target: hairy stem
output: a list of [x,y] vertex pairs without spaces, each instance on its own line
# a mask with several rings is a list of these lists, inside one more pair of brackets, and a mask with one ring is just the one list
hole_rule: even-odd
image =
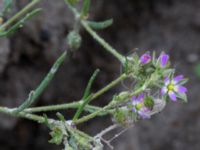
[[129,76],[127,74],[123,74],[121,75],[116,79],[103,88],[97,92],[93,94],[90,100],[91,101],[95,99],[107,91],[111,88],[118,84],[119,83],[127,78]]
[[102,38],[90,27],[86,21],[82,20],[81,23],[88,33],[100,44],[109,52],[114,56],[123,64],[125,63],[125,57],[118,52],[108,43]]
[[[121,101],[117,102],[115,102],[111,101],[110,103],[101,109],[96,111],[97,112],[92,113],[81,118],[75,121],[74,120],[74,124],[79,124],[87,121],[94,118],[95,117],[104,112],[106,112],[113,108],[114,108],[120,104],[122,103]],[[123,98],[125,99],[127,98],[131,95],[132,96],[136,95],[142,92],[143,90],[144,92],[144,88],[142,85],[142,87],[135,91],[131,93],[130,94],[129,96],[125,97]],[[125,103],[129,100],[125,101],[123,101],[123,103]]]
[[43,0],[33,0],[28,4],[20,11],[11,18],[1,26],[0,27],[0,32],[5,31],[3,30],[7,30],[5,29],[7,28],[18,19],[25,14],[31,9],[38,3]]
[[12,109],[10,108],[4,107],[0,107],[0,112],[2,113],[16,117],[18,117],[25,118],[30,120],[35,121],[42,123],[45,121],[45,118],[37,115],[26,113],[25,112],[13,113]]
[[43,0],[31,0],[33,1],[28,4],[20,11],[11,18],[0,27],[0,32],[4,31],[5,29],[6,31],[6,27],[7,28],[18,19],[25,14],[38,3]]
[[[82,101],[77,101],[79,102],[74,102],[70,103],[62,104],[47,106],[36,107],[30,108],[25,109],[24,111],[30,113],[45,112],[50,111],[54,111],[66,109],[73,108],[71,109],[76,109],[84,102]],[[88,105],[87,104],[84,108],[84,110],[89,112],[93,112],[97,110],[101,109],[101,107],[94,106]]]
[[103,130],[95,136],[93,137],[96,139],[103,137],[104,135],[113,130],[119,127],[121,125],[115,124],[112,125],[107,128]]

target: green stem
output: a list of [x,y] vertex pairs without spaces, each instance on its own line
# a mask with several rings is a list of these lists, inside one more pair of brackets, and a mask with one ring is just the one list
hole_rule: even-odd
[[92,29],[88,24],[86,21],[82,20],[81,23],[88,33],[100,44],[109,52],[113,55],[123,64],[125,63],[125,57],[118,52],[102,38],[94,31]]
[[78,124],[85,122],[97,116],[101,113],[105,111],[106,111],[106,110],[109,105],[107,105],[107,106],[95,112],[83,117],[79,119],[74,121],[73,123],[77,125]]
[[123,64],[124,64],[126,60],[125,57],[118,52],[110,45],[94,31],[92,29],[88,24],[87,21],[83,20],[84,19],[80,17],[80,13],[70,4],[69,3],[67,0],[65,0],[65,2],[70,10],[72,11],[76,19],[80,19],[80,21],[82,25],[91,36],[109,52],[113,55]]
[[7,28],[18,19],[25,14],[38,3],[42,0],[33,0],[20,11],[11,18],[0,27],[0,32],[4,31],[5,29],[6,31],[6,27]]
[[25,118],[30,120],[40,122],[38,123],[43,123],[45,120],[45,118],[37,115],[31,114],[25,112],[13,113],[12,109],[5,107],[0,107],[0,112],[3,113],[7,114],[8,115],[12,115],[10,116]]
[[[90,102],[98,97],[107,91],[111,88],[113,87],[120,82],[128,77],[126,74],[122,74],[121,76],[116,79],[106,86],[94,94],[92,94],[88,97],[87,102],[87,103],[91,103]],[[99,115],[100,114],[100,115],[105,114],[101,109],[96,111],[97,112],[101,111],[100,112],[102,113],[97,113],[97,114],[94,112],[94,114],[92,112],[93,116],[95,113],[95,115]],[[77,120],[73,119],[74,122],[77,122],[75,121]]]
[[[44,106],[38,107],[28,108],[23,111],[29,113],[45,112],[50,111],[54,111],[66,109],[73,108],[71,109],[76,109],[84,102],[82,101],[77,101],[79,102],[74,102],[65,104],[61,104],[48,106]],[[102,108],[96,106],[86,105],[84,108],[84,110],[89,112],[93,112]]]
[[123,74],[121,75],[116,79],[103,88],[97,92],[93,94],[90,100],[91,101],[95,99],[107,91],[111,88],[118,84],[119,83],[127,78],[129,76],[127,74]]
[[16,113],[18,113],[29,107],[32,103],[36,101],[37,99],[43,92],[49,84],[51,80],[52,80],[60,66],[64,61],[66,57],[66,50],[56,61],[53,65],[49,72],[44,79],[36,89],[35,91],[31,91],[29,95],[28,99],[26,99],[24,103],[19,106],[19,107],[14,109],[13,111]]
[[[81,100],[77,101],[79,102],[75,102],[64,104],[55,105],[39,107],[25,109],[24,111],[26,112],[30,112],[35,113],[33,112],[52,111],[65,109],[72,108],[77,108],[84,102]],[[126,74],[122,74],[121,76],[116,79],[100,90],[95,93],[90,95],[89,98],[90,96],[90,102],[95,99],[97,98],[104,93],[117,84],[128,77]],[[98,110],[101,108],[94,106],[86,105],[85,110],[91,112],[91,110]]]
[[[15,108],[14,110],[6,107],[0,107],[0,112],[3,113],[13,116],[21,117],[24,118],[42,123],[45,121],[45,118],[37,115],[31,114],[29,113],[37,112],[41,112],[57,110],[71,108],[78,108],[83,102],[81,99],[79,102],[75,102],[67,104],[63,104],[48,106],[38,107],[34,108],[30,108],[26,109],[23,111],[16,112]],[[94,100],[95,99],[120,82],[128,77],[126,74],[122,74],[122,75],[103,88],[97,92],[91,95],[91,97],[90,101]],[[110,111],[102,112],[102,108],[94,106],[86,105],[86,106],[84,109],[90,112],[92,112],[92,116],[103,115],[105,115],[112,112],[113,111]],[[66,53],[64,52],[63,56],[61,60],[65,58]],[[78,122],[82,122],[81,119],[79,120],[76,121]],[[94,114],[91,110],[95,111]],[[48,86],[45,84],[41,84],[40,87],[41,85],[45,85]],[[56,62],[54,65],[57,64]],[[41,92],[43,91],[38,90]],[[38,88],[41,89],[43,88]],[[85,119],[88,120],[90,119]],[[60,62],[59,60],[58,62]],[[38,94],[37,96],[39,96]],[[104,107],[103,109],[105,109]]]
[[[96,111],[96,112],[90,114],[79,119],[75,121],[74,120],[74,124],[76,124],[76,125],[87,121],[97,116],[102,113],[107,112],[109,112],[109,109],[111,109],[117,106],[122,103],[121,101],[117,102],[114,102],[114,104],[112,100],[110,103],[101,109]],[[132,96],[136,95],[142,92],[143,90],[144,92],[144,88],[142,85],[142,87],[135,91],[131,93],[126,97],[123,98],[128,100],[124,101],[122,102],[125,103],[129,101],[128,97],[131,95]]]

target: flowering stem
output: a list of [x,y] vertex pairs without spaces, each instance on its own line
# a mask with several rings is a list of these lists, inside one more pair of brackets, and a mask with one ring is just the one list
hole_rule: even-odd
[[11,18],[1,26],[0,27],[0,32],[4,31],[5,29],[6,31],[6,27],[7,28],[14,22],[18,19],[25,14],[38,3],[43,0],[33,0],[20,11]]
[[121,75],[116,79],[107,85],[103,88],[97,92],[93,94],[90,100],[91,101],[95,99],[107,91],[111,88],[115,86],[115,85],[119,83],[123,80],[124,80],[129,76],[127,74],[123,74]]
[[[75,121],[74,120],[74,124],[79,124],[87,121],[95,117],[104,112],[109,112],[110,109],[114,108],[120,104],[122,103],[121,101],[115,102],[111,101],[110,103],[101,109],[96,111],[96,112],[90,114],[79,119]],[[133,96],[138,94],[142,92],[143,90],[144,92],[144,85],[147,86],[146,81],[143,86],[140,87],[140,88],[126,96],[126,97],[123,98],[128,100],[124,101],[122,102],[124,103],[125,103],[129,100],[128,98],[130,95]]]
[[113,55],[123,64],[125,63],[125,57],[119,53],[110,45],[102,38],[94,31],[92,29],[85,20],[82,20],[81,23],[88,33],[98,42],[109,52]]

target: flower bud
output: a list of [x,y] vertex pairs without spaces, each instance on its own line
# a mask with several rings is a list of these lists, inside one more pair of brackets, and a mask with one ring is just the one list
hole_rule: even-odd
[[133,124],[134,121],[136,121],[136,116],[137,116],[136,114],[131,112],[127,107],[120,107],[122,108],[117,108],[115,112],[113,114],[114,121],[124,126],[131,126],[129,125]]
[[69,46],[69,48],[73,50],[77,50],[81,45],[82,41],[82,39],[79,33],[75,31],[72,31],[68,34],[67,38],[67,42]]
[[159,63],[161,68],[165,68],[167,65],[169,61],[169,55],[163,52],[162,52],[158,59]]
[[143,54],[140,58],[141,65],[142,64],[145,65],[143,64],[148,64],[151,60],[151,56],[147,53]]
[[152,110],[154,106],[154,102],[152,98],[153,97],[147,96],[144,98],[144,105],[150,109],[151,110]]
[[116,101],[123,101],[129,97],[129,92],[125,91],[122,92],[118,94],[120,95],[114,96],[113,100]]

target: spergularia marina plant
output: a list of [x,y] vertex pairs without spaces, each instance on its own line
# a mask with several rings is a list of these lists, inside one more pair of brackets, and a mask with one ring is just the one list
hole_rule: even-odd
[[[165,107],[167,103],[171,101],[175,102],[180,101],[187,102],[187,89],[184,84],[188,81],[181,75],[177,75],[174,68],[171,65],[170,57],[167,53],[163,51],[160,53],[147,51],[140,55],[135,52],[135,53],[125,56],[116,51],[113,47],[97,34],[95,30],[103,29],[108,27],[113,23],[112,19],[99,22],[89,20],[89,16],[90,0],[85,0],[81,1],[77,0],[64,0],[66,7],[73,12],[75,19],[74,26],[73,28],[66,37],[66,44],[68,44],[69,49],[64,51],[55,62],[50,70],[35,90],[32,90],[25,101],[19,106],[15,108],[0,107],[0,112],[16,117],[19,117],[35,121],[46,125],[50,130],[50,134],[51,138],[48,142],[59,145],[63,144],[65,150],[103,150],[105,144],[106,145],[113,149],[112,142],[120,134],[116,134],[112,139],[105,139],[104,136],[110,131],[121,127],[123,131],[131,127],[140,120],[149,119],[155,114],[161,112]],[[85,88],[82,98],[71,103],[56,105],[37,107],[30,107],[39,97],[50,83],[59,68],[66,58],[68,50],[75,53],[80,47],[83,40],[79,32],[81,28],[85,29],[103,48],[117,59],[118,59],[123,67],[123,71],[117,78],[101,89],[93,94],[91,91],[92,85],[100,70],[98,69],[94,72]],[[7,20],[2,19],[8,12],[12,10],[12,0],[4,0],[4,9],[0,11],[0,37],[10,36],[19,28],[20,28],[30,19],[40,13],[42,9],[38,8],[31,10],[34,6],[42,0],[33,0],[14,16]],[[112,125],[93,136],[79,130],[78,125],[99,116],[107,116],[107,115],[111,116]],[[127,89],[122,90],[109,99],[107,105],[101,107],[88,104],[118,84],[127,79],[132,85]],[[76,111],[73,117],[66,120],[59,110],[75,109]],[[47,112],[50,111],[56,111],[57,119],[49,118],[46,114],[42,116],[37,114],[39,112]],[[85,115],[81,115],[83,111],[86,111]],[[80,5],[82,6],[80,10]]]

